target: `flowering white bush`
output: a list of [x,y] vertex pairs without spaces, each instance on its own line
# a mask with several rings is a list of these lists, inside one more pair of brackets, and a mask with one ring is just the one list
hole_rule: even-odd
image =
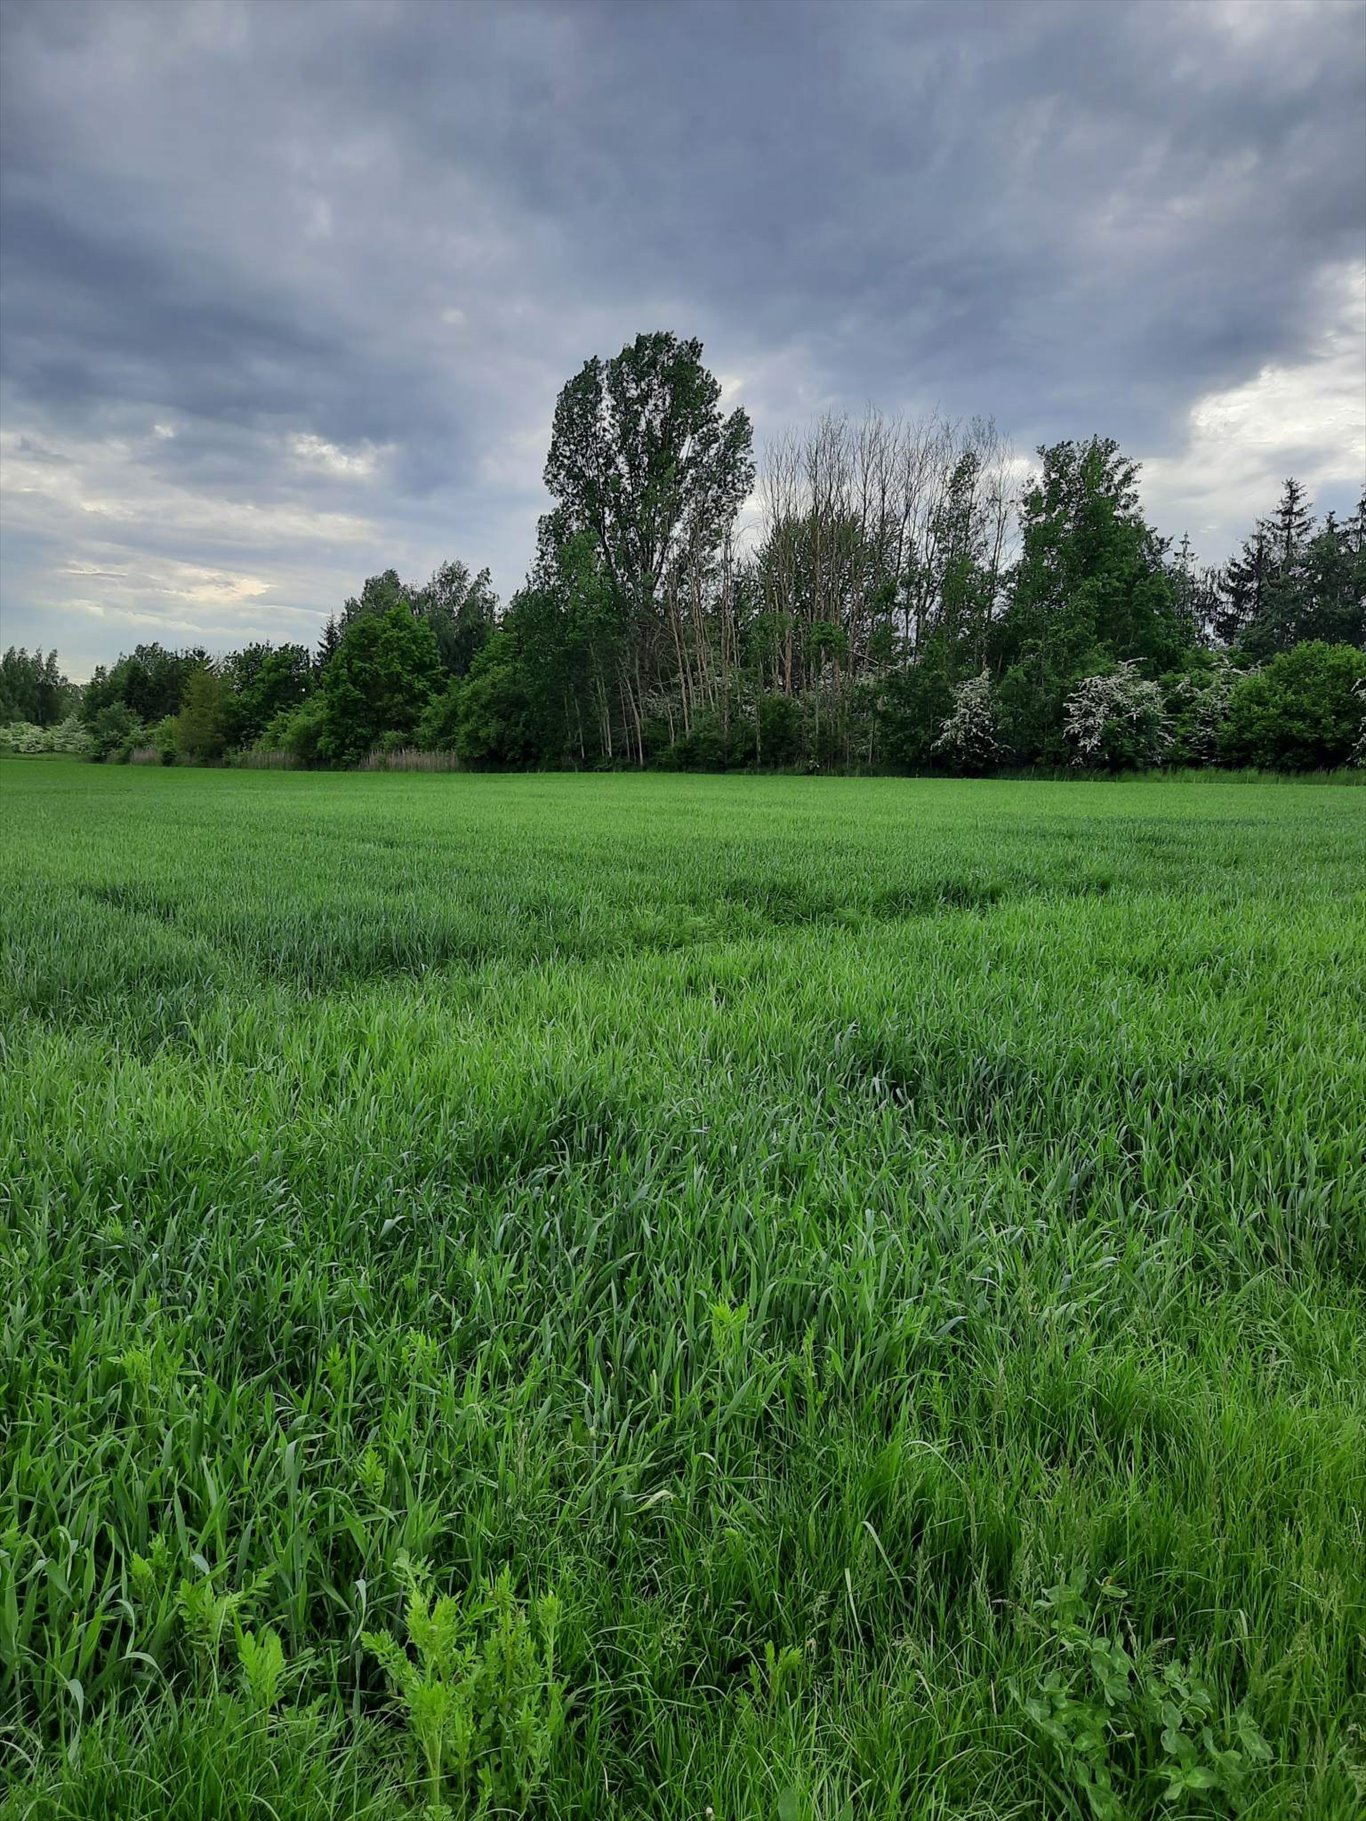
[[24,754],[47,752],[46,730],[34,724],[25,722],[15,722],[0,727],[0,752]]
[[1220,651],[1170,684],[1166,698],[1170,747],[1167,755],[1172,763],[1201,766],[1215,763],[1219,756],[1220,737],[1234,686],[1244,673],[1236,669],[1226,654]]
[[954,693],[954,708],[933,744],[932,750],[943,754],[962,771],[980,771],[986,769],[1000,754],[993,687],[988,671],[984,669],[980,674],[958,685]]
[[1073,747],[1073,763],[1117,769],[1159,764],[1168,741],[1164,703],[1157,685],[1138,676],[1136,661],[1125,661],[1112,673],[1083,678],[1064,704],[1064,734]]
[[1362,678],[1353,687],[1353,693],[1361,700],[1361,711],[1360,728],[1357,739],[1348,763],[1354,766],[1366,767],[1366,678]]
[[28,755],[47,753],[63,753],[82,754],[89,751],[90,745],[88,734],[79,719],[74,715],[48,728],[25,722],[16,722],[0,726],[0,753]]

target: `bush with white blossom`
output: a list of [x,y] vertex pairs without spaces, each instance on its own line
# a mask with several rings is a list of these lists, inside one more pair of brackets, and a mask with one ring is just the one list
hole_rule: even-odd
[[1073,764],[1114,770],[1149,767],[1160,763],[1169,740],[1162,694],[1157,685],[1139,675],[1136,661],[1125,661],[1111,672],[1082,679],[1064,704],[1064,732],[1073,752]]
[[90,742],[86,729],[75,714],[48,728],[23,721],[0,725],[0,753],[16,755],[33,755],[49,753],[85,754],[89,750]]
[[989,673],[985,670],[958,685],[954,692],[954,705],[931,749],[940,754],[958,770],[971,773],[985,771],[1001,756],[1002,748],[997,736],[997,722],[993,686]]
[[1220,759],[1220,743],[1233,689],[1242,674],[1224,652],[1201,653],[1182,674],[1163,679],[1169,741],[1165,756],[1168,763],[1189,766],[1215,765]]

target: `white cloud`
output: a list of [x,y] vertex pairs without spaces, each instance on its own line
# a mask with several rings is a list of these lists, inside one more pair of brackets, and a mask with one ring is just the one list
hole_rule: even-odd
[[100,520],[105,535],[136,545],[194,538],[215,544],[265,548],[287,540],[315,543],[354,542],[370,535],[369,523],[348,513],[310,510],[305,503],[284,498],[265,503],[248,498],[231,498],[170,479],[155,470],[135,443],[125,438],[83,439],[0,430],[0,463],[7,529],[30,531],[53,537],[80,538],[83,521]]
[[1285,476],[1292,474],[1314,493],[1327,489],[1355,490],[1366,486],[1366,261],[1328,268],[1320,278],[1317,302],[1318,328],[1303,359],[1265,365],[1248,381],[1199,397],[1188,411],[1183,446],[1174,454],[1145,461],[1142,489],[1152,517],[1165,528],[1186,528],[1205,556],[1219,561],[1249,528],[1252,516],[1270,508]]
[[390,452],[390,447],[365,443],[351,449],[332,443],[313,433],[295,433],[290,440],[290,447],[296,459],[305,465],[334,476],[362,479],[373,477],[382,458]]
[[[69,578],[72,588],[64,603],[97,617],[132,623],[160,623],[170,618],[190,631],[200,629],[192,610],[232,608],[259,601],[270,593],[272,583],[263,576],[223,569],[214,569],[170,558],[138,557],[123,563],[107,562],[102,565],[76,559],[62,566],[56,575]],[[98,597],[81,592],[94,580],[100,584]]]
[[[302,479],[292,492],[272,476],[270,493],[260,497],[223,492],[220,477],[199,479],[155,425],[151,434],[83,438],[32,429],[0,431],[0,481],[3,485],[7,570],[22,545],[24,590],[74,677],[141,637],[221,648],[253,639],[313,641],[326,610],[352,591],[368,568],[378,568],[384,538],[369,521],[353,514],[313,507],[317,480]],[[269,472],[269,444],[262,451],[262,473]]]

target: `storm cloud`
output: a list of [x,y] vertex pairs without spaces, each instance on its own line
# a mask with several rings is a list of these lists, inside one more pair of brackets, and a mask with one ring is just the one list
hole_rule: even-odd
[[504,595],[521,581],[545,498],[539,480],[556,392],[583,361],[655,326],[693,334],[762,439],[826,409],[992,414],[1023,454],[1040,441],[1101,431],[1145,461],[1147,504],[1160,527],[1220,559],[1293,470],[1326,506],[1350,507],[1366,465],[1366,11],[1354,0],[800,4],[349,0],[4,1],[0,73],[0,436],[3,440],[2,640],[57,646],[75,676],[145,637],[224,648],[250,637],[305,639],[376,568],[422,577],[447,555],[490,566]]

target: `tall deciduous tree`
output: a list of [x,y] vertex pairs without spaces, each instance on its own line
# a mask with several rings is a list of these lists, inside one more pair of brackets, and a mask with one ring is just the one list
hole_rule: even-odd
[[308,649],[296,643],[277,647],[257,642],[229,655],[222,667],[222,674],[231,694],[225,711],[229,745],[249,746],[276,716],[294,708],[307,698],[313,683],[313,671]]
[[630,662],[616,682],[624,695],[635,753],[643,761],[645,700],[683,642],[676,619],[694,583],[719,552],[754,479],[751,424],[742,409],[722,416],[720,384],[701,362],[701,342],[659,332],[639,336],[610,361],[593,356],[563,389],[557,403],[544,479],[558,506],[556,521],[566,535],[586,531],[592,536],[621,618],[631,623]]
[[440,565],[425,588],[415,593],[414,605],[418,615],[430,625],[436,637],[443,667],[453,677],[464,677],[495,628],[498,602],[487,567],[473,576],[465,563],[454,559]]
[[414,617],[407,605],[399,604],[385,614],[361,614],[345,632],[325,672],[321,686],[323,713],[319,752],[329,760],[347,762],[363,757],[385,733],[411,734],[443,676],[436,637],[428,625]]
[[416,590],[402,582],[397,571],[392,568],[366,579],[358,597],[350,597],[345,601],[340,621],[340,629],[343,633],[360,618],[384,616],[398,607],[413,609]]
[[67,713],[77,693],[61,672],[55,649],[44,655],[41,650],[10,647],[0,659],[0,723],[24,722],[43,727],[55,724]]
[[132,654],[122,656],[112,668],[97,667],[82,699],[82,714],[89,724],[106,707],[120,702],[137,718],[149,724],[179,712],[190,677],[209,663],[209,654],[201,648],[175,651],[154,643],[137,646]]

